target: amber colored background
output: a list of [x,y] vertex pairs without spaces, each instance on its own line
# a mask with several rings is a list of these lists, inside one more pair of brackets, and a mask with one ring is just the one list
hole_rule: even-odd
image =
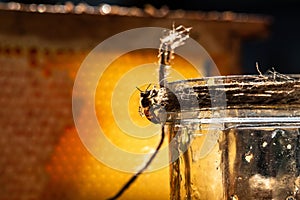
[[[120,15],[97,15],[66,13],[62,14],[29,12],[23,11],[0,10],[0,125],[1,129],[0,146],[0,200],[55,199],[59,200],[78,199],[104,199],[115,193],[132,174],[118,171],[106,166],[93,157],[83,145],[75,128],[72,113],[72,91],[77,72],[82,62],[93,48],[103,40],[115,34],[131,28],[149,26],[169,27],[174,20],[167,17],[157,18],[152,16],[144,17],[136,17]],[[201,43],[207,49],[219,68],[220,74],[237,74],[241,72],[240,59],[240,46],[244,38],[253,39],[259,37],[266,37],[268,28],[266,21],[238,21],[234,18],[218,19],[212,18],[215,12],[202,19],[175,19],[180,23],[194,26],[192,37]],[[99,122],[104,127],[105,133],[113,142],[128,151],[145,152],[157,144],[158,135],[148,140],[138,141],[132,140],[126,136],[114,125],[110,105],[110,98],[113,92],[119,92],[113,90],[118,78],[123,76],[130,68],[146,63],[157,63],[157,51],[148,50],[140,52],[131,52],[117,59],[107,70],[100,81],[96,93],[96,99],[107,99],[107,105],[96,105],[95,109]],[[136,182],[124,195],[121,199],[169,199],[168,167],[157,171],[141,175]],[[138,91],[132,88],[127,91],[133,93],[130,102],[130,111],[131,117],[141,124],[149,123],[145,118],[141,118],[138,113]],[[186,68],[189,64],[183,59],[177,56],[173,62],[173,67],[188,77],[193,77],[197,75],[192,67]]]
[[[3,184],[1,188],[0,199],[104,199],[112,195],[133,175],[115,170],[103,164],[93,157],[83,145],[73,124],[71,108],[72,86],[77,71],[84,57],[83,53],[67,51],[56,51],[44,52],[32,49],[28,53],[23,49],[2,49],[0,58],[1,66],[1,85],[7,86],[1,90],[1,102],[3,106],[1,110],[1,124],[2,128],[1,147],[1,180]],[[96,104],[96,112],[103,130],[116,145],[127,151],[142,153],[149,153],[145,147],[154,148],[161,137],[157,136],[147,140],[134,140],[118,129],[111,112],[111,98],[112,92],[121,92],[112,90],[120,77],[130,69],[145,63],[157,63],[157,51],[149,51],[133,52],[120,57],[109,67],[100,80],[107,83],[99,86],[96,92],[96,99],[101,99],[105,106]],[[167,167],[157,171],[141,175],[136,182],[124,195],[121,199],[168,199],[169,192],[168,171]],[[127,92],[132,92],[132,118],[138,123],[146,125],[150,122],[138,115],[139,95],[135,88],[129,88]],[[190,70],[177,70],[189,77],[197,75],[196,71],[191,66]],[[177,56],[175,69],[182,64],[189,65],[182,59]]]

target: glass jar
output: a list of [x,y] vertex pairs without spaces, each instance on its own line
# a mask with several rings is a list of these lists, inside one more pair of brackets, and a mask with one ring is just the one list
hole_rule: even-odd
[[232,199],[249,200],[289,200],[300,199],[300,75],[294,75],[288,76],[274,73],[269,76],[238,76],[216,77],[172,82],[168,84],[169,93],[166,109],[170,116],[165,125],[165,130],[169,134],[170,148],[170,180],[171,190],[170,199],[175,200],[181,199],[222,200]]

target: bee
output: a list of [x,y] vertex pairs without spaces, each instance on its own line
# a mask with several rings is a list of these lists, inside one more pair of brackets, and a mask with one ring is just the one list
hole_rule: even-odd
[[165,112],[163,100],[164,101],[167,99],[166,96],[165,88],[163,88],[157,89],[154,85],[153,89],[149,90],[148,90],[151,85],[152,84],[149,84],[145,91],[143,91],[137,87],[137,88],[140,92],[140,100],[139,113],[142,117],[144,116],[151,122],[155,124],[160,124],[165,121]]
[[154,85],[153,89],[149,90],[151,84],[148,85],[145,91],[143,91],[137,87],[136,87],[140,92],[140,101],[139,112],[141,116],[145,116],[152,123],[161,125],[161,138],[154,152],[149,159],[141,169],[133,175],[115,195],[107,200],[114,200],[120,197],[133,183],[137,179],[139,175],[143,173],[152,162],[156,156],[160,149],[163,143],[165,136],[164,127],[167,117],[166,107],[168,102],[167,87],[167,70],[171,60],[173,57],[174,49],[184,44],[184,41],[189,38],[188,34],[191,28],[185,28],[184,26],[180,26],[176,28],[173,23],[173,29],[165,32],[167,33],[161,40],[161,44],[159,50],[159,65],[160,63],[159,72],[159,90]]

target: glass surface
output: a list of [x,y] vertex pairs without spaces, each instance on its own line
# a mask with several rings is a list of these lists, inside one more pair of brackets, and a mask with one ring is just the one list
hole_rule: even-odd
[[170,178],[171,190],[170,199],[187,199],[216,200],[238,199],[247,200],[300,200],[300,79],[298,75],[288,76],[278,74],[271,76],[243,76],[221,77],[193,80],[189,80],[169,83],[170,94],[167,109],[170,116],[165,128],[169,135],[169,140],[176,143],[170,147],[170,158],[173,162],[170,166]]

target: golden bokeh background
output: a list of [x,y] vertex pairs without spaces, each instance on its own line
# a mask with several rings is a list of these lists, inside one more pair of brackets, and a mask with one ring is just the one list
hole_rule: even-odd
[[[264,38],[268,32],[268,21],[260,18],[231,13],[171,11],[164,17],[153,15],[137,8],[124,8],[129,11],[126,15],[122,7],[113,7],[111,14],[82,12],[83,4],[76,6],[69,2],[64,5],[22,4],[14,2],[0,3],[0,83],[2,87],[0,91],[0,125],[1,129],[0,146],[0,200],[11,200],[74,200],[79,199],[94,200],[105,199],[115,194],[126,181],[131,177],[132,173],[122,172],[105,165],[95,158],[83,144],[75,127],[72,109],[72,89],[80,66],[91,50],[101,42],[114,35],[130,29],[142,27],[160,27],[169,28],[174,23],[193,27],[191,37],[200,43],[211,55],[222,75],[241,73],[241,43],[246,39]],[[158,71],[157,50],[146,49],[130,52],[116,59],[106,70],[99,81],[98,86],[95,92],[95,113],[105,135],[114,145],[123,150],[134,153],[143,153],[152,152],[159,140],[159,134],[150,136],[142,131],[133,131],[134,137],[121,129],[115,119],[117,114],[124,123],[129,121],[137,127],[151,126],[147,119],[138,114],[139,93],[135,86],[144,89],[149,85],[148,79],[157,80],[157,74],[149,76],[146,67],[152,66]],[[121,199],[169,199],[169,169],[166,167],[159,170],[142,174]],[[170,74],[170,80],[180,74],[187,78],[199,77],[197,71],[183,58],[176,56],[172,63],[172,68],[178,73]],[[135,77],[140,79],[145,78],[145,83],[130,86],[120,91],[119,86],[124,84],[124,78],[133,76],[137,68],[142,72]],[[206,65],[204,74],[209,75],[217,74]],[[133,161],[124,159],[124,165]],[[129,93],[129,99],[122,99],[123,94],[127,98]],[[123,115],[125,108],[129,115]],[[144,163],[137,163],[138,169]],[[163,146],[168,146],[167,138]],[[98,6],[95,12],[104,7]],[[89,119],[80,118],[86,120],[88,125]],[[119,107],[124,108],[118,112]],[[58,8],[65,12],[59,12]],[[122,104],[125,100],[127,105]]]

